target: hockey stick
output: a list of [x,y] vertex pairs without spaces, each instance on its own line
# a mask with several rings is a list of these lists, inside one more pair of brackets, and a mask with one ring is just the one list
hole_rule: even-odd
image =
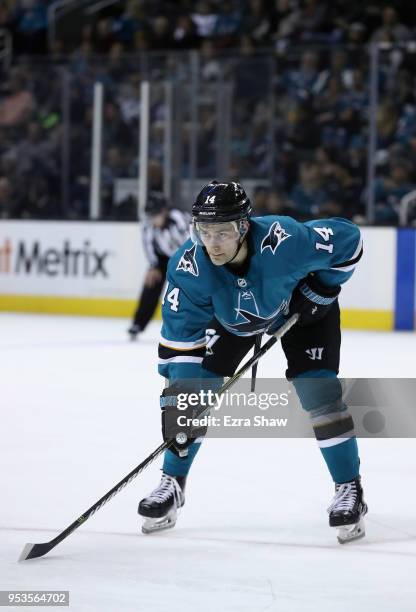
[[[58,544],[61,542],[86,521],[105,504],[133,480],[152,462],[165,450],[171,445],[172,441],[163,442],[158,448],[157,448],[141,463],[137,466],[118,483],[96,502],[69,526],[57,536],[48,542],[35,544],[27,543],[24,547],[19,559],[21,561],[40,557],[46,554]],[[218,395],[223,394],[267,352],[298,320],[299,315],[295,314],[284,323],[260,349],[254,356],[250,359],[230,378],[226,381],[218,391]]]
[[[252,366],[251,385],[251,392],[255,391],[256,378],[257,374],[258,362],[257,362]],[[256,335],[254,349],[253,353],[254,355],[259,351],[261,347],[262,337],[263,333]]]

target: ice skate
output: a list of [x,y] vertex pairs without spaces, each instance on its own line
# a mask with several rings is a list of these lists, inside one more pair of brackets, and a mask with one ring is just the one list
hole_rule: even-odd
[[342,544],[361,538],[365,536],[365,530],[363,518],[368,509],[363,497],[363,490],[361,486],[360,477],[342,484],[335,484],[335,495],[328,509],[330,526],[337,528],[337,540]]
[[186,477],[174,477],[163,473],[160,484],[150,494],[139,503],[138,513],[145,518],[142,528],[142,533],[147,534],[175,527],[178,511],[184,504],[185,502],[184,492]]
[[132,324],[127,331],[129,335],[131,341],[133,341],[137,339],[137,337],[141,330],[140,326],[136,324]]

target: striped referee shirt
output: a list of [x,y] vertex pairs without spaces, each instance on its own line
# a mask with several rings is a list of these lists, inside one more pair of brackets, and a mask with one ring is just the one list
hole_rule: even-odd
[[143,242],[146,255],[150,265],[153,267],[157,267],[163,259],[171,257],[175,252],[189,237],[189,230],[190,216],[187,212],[176,209],[170,209],[168,215],[165,226],[161,228],[155,228],[150,221],[145,221],[143,228]]

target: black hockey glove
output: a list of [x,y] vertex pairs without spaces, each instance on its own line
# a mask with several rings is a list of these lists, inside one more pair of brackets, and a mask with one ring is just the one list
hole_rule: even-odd
[[303,326],[312,325],[324,317],[328,312],[337,298],[341,290],[340,285],[330,287],[322,285],[318,280],[314,274],[310,274],[301,280],[293,291],[289,307],[289,316],[299,312],[298,325]]
[[[165,442],[173,441],[169,448],[180,457],[185,457],[188,453],[188,448],[196,438],[206,435],[207,425],[199,426],[198,417],[207,407],[199,404],[199,391],[185,384],[174,383],[174,384],[164,389],[160,397],[160,404],[162,411],[162,434]],[[201,423],[206,419],[202,418]]]

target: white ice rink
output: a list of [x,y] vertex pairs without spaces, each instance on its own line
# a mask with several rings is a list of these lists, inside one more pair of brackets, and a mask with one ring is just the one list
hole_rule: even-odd
[[[360,440],[363,481],[370,512],[366,521],[367,538],[341,547],[327,524],[326,508],[333,496],[332,484],[314,440],[208,440],[201,449],[188,480],[187,502],[174,530],[149,536],[140,534],[137,501],[157,485],[160,463],[155,463],[81,527],[43,558],[17,564],[17,559],[25,543],[51,540],[160,444],[160,415],[158,397],[162,382],[156,371],[158,324],[153,324],[138,344],[125,341],[126,321],[99,319],[0,314],[1,427],[0,516],[0,590],[70,590],[70,610],[106,612],[129,611],[157,612],[268,611],[371,612],[416,611],[416,446],[414,440]],[[415,334],[344,332],[341,376],[362,377],[416,377],[416,338]],[[281,348],[273,348],[258,366],[260,376],[283,376],[284,364]]]

